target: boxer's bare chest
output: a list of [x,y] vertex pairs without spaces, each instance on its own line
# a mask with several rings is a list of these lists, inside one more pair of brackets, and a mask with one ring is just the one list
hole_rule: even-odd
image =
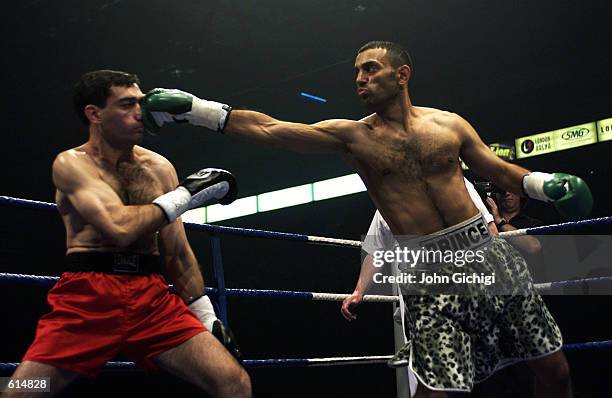
[[108,166],[100,166],[100,172],[102,179],[112,187],[126,205],[149,204],[154,199],[162,194],[161,183],[155,175],[152,168],[145,163],[135,162],[119,162],[115,168]]
[[393,177],[400,177],[404,179],[425,179],[442,175],[457,168],[459,163],[460,140],[453,132],[434,123],[424,122],[412,127],[408,130],[395,130],[386,126],[372,129],[369,134],[368,150],[364,151],[361,157],[367,162],[367,166],[379,175]]

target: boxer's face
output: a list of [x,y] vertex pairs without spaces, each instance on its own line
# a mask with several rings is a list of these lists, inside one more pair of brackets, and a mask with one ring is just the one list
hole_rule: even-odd
[[144,133],[144,129],[141,120],[142,114],[139,101],[144,95],[137,84],[128,87],[116,86],[111,86],[111,94],[107,99],[105,108],[101,109],[100,113],[102,130],[111,135],[117,138],[123,138],[138,143],[142,141]]
[[358,54],[355,62],[355,66],[357,93],[366,107],[377,109],[389,103],[392,99],[396,98],[401,89],[397,77],[397,68],[393,67],[386,56],[387,50],[378,48],[364,51]]

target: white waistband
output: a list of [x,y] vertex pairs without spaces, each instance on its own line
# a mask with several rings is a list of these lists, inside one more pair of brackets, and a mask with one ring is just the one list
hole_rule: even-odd
[[479,214],[460,223],[436,232],[416,239],[417,246],[421,247],[428,250],[473,250],[482,247],[491,241],[492,237],[488,229],[486,222],[480,213]]

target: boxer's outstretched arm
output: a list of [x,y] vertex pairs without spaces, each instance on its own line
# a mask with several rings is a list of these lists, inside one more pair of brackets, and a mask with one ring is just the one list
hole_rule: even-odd
[[164,213],[158,206],[153,204],[141,205],[125,205],[115,191],[106,183],[100,179],[97,168],[86,155],[71,150],[63,152],[56,157],[52,167],[52,174],[54,183],[57,189],[65,194],[74,208],[85,221],[93,226],[112,243],[120,247],[126,247],[143,235],[154,232],[167,223]]
[[184,122],[233,135],[301,152],[343,152],[347,150],[356,129],[363,129],[367,126],[362,122],[347,120],[330,120],[310,125],[306,124],[280,121],[262,113],[245,110],[233,110],[230,106],[214,101],[199,98],[189,93],[172,89],[159,89],[150,90],[141,100],[142,116],[142,121],[148,132],[157,133],[165,123]]
[[352,132],[364,126],[362,122],[338,119],[323,121],[312,125],[277,120],[263,113],[245,110],[233,110],[223,132],[228,135],[250,139],[258,142],[301,152],[346,152],[351,141]]

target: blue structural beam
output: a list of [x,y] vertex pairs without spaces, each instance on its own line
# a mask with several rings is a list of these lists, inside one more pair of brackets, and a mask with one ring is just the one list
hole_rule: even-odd
[[301,92],[300,95],[308,99],[319,102],[324,103],[328,102],[327,101],[327,99],[310,94],[303,92]]

